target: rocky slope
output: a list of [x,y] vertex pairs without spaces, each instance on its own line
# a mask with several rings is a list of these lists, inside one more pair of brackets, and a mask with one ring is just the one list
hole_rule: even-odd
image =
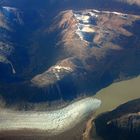
[[[53,0],[45,0],[41,1],[35,0],[4,0],[0,2],[0,100],[2,97],[2,102],[0,101],[0,106],[7,107],[11,107],[23,110],[47,110],[52,104],[56,106],[60,103],[64,105],[65,101],[72,100],[79,97],[93,95],[99,90],[118,80],[122,80],[136,76],[140,74],[140,29],[140,7],[138,1],[102,0]],[[81,124],[79,125],[72,132],[66,132],[66,134],[61,134],[64,140],[73,134],[77,137],[75,130],[82,129]],[[124,116],[126,125],[129,116]],[[136,119],[137,115],[136,112],[132,112],[132,113]],[[54,139],[63,139],[59,137],[54,136]],[[111,125],[116,125],[112,120]],[[117,123],[119,124],[120,120],[118,118]]]
[[[137,45],[139,41],[135,37],[136,34],[139,39],[139,32],[137,33],[134,32],[135,28],[139,25],[140,16],[130,15],[116,12],[102,11],[95,10],[75,11],[69,10],[60,13],[54,20],[54,21],[50,27],[46,32],[50,33],[54,32],[58,33],[57,36],[58,40],[56,46],[63,56],[59,56],[62,58],[56,64],[44,72],[34,77],[31,81],[35,86],[45,88],[52,86],[58,85],[60,89],[57,92],[56,88],[56,93],[60,91],[63,97],[67,96],[71,93],[67,90],[72,89],[75,94],[79,94],[83,91],[91,92],[90,91],[94,92],[100,88],[107,85],[117,79],[122,79],[121,74],[126,76],[129,76],[132,71],[138,74],[139,72],[139,65],[138,58],[134,58],[132,55],[134,55],[133,53],[139,52],[139,45],[133,46],[135,42]],[[60,86],[65,84],[68,89],[66,90]],[[127,61],[130,58],[129,65],[127,65]],[[67,83],[66,79],[70,79]],[[124,60],[124,55],[127,60]],[[133,42],[129,42],[130,39]],[[133,65],[135,62],[135,66]],[[67,93],[67,95],[64,94]]]
[[98,134],[104,138],[106,140],[112,140],[110,139],[121,140],[123,139],[128,140],[132,140],[130,139],[138,140],[140,137],[140,103],[140,99],[136,99],[138,100],[131,101],[127,103],[120,106],[114,110],[110,112],[105,113],[98,116],[95,120],[96,129]]
[[[0,69],[1,67],[0,77],[4,78],[3,75],[5,75],[5,76],[11,73],[14,74],[16,73],[13,62],[11,57],[14,51],[16,46],[16,42],[14,40],[15,35],[16,37],[16,32],[15,28],[17,28],[18,29],[21,25],[22,27],[23,22],[21,18],[21,12],[15,8],[9,7],[0,7],[0,39],[0,63],[1,61]],[[5,72],[4,73],[4,68],[5,66],[8,70]]]
[[[139,63],[140,51],[139,43],[140,37],[140,31],[138,29],[140,25],[140,18],[138,10],[139,6],[134,6],[118,2],[111,1],[107,1],[104,6],[101,1],[90,1],[81,0],[77,1],[77,7],[75,7],[75,3],[73,0],[61,1],[43,1],[41,2],[29,0],[20,1],[14,0],[15,1],[4,0],[1,4],[1,14],[0,23],[2,31],[0,53],[1,58],[0,69],[0,94],[8,103],[24,101],[32,102],[53,101],[62,99],[63,101],[67,100],[71,100],[85,94],[95,94],[100,89],[110,84],[116,80],[121,80],[138,75],[140,70],[140,61]],[[3,12],[3,7],[10,6],[7,11]],[[120,6],[125,4],[126,8],[119,9]],[[95,7],[100,10],[92,9]]]

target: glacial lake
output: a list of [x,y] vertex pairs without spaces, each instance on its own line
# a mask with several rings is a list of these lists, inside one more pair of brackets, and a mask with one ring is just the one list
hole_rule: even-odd
[[132,100],[139,98],[140,98],[140,76],[137,77],[129,80],[119,82],[112,84],[106,88],[103,89],[96,93],[97,94],[93,97],[100,99],[102,102],[101,107],[97,110],[96,115],[97,115],[103,112],[110,111],[114,109],[120,105]]

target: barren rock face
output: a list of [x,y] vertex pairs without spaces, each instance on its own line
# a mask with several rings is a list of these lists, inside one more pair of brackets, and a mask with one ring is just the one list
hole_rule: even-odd
[[[44,0],[40,1],[36,0],[4,0],[0,2],[0,101],[1,107],[17,108],[23,110],[33,110],[31,109],[44,110],[47,108],[57,106],[61,104],[64,107],[68,102],[80,97],[91,96],[101,89],[116,81],[122,80],[136,76],[140,74],[140,29],[140,9],[138,1],[133,1],[126,3],[130,1],[108,0]],[[34,123],[30,115],[37,121],[40,117],[39,122],[46,128],[42,122],[42,116],[32,112],[28,113],[15,112],[9,115],[13,115],[17,119],[13,124],[11,117],[10,119],[8,114],[0,118],[6,121],[0,127],[7,127],[6,122],[11,123],[11,129],[29,127],[33,127],[38,129],[38,123]],[[56,119],[57,125],[55,121],[46,122],[47,126],[47,130],[52,125],[51,122],[56,129],[62,126],[59,119],[61,116],[61,120],[65,120],[63,130],[66,128],[67,122],[64,115],[56,111],[57,117],[52,118],[52,113],[48,119]],[[70,132],[74,133],[77,128],[82,125],[79,121],[76,108],[80,106],[74,104],[74,115],[69,115],[67,116],[79,122],[74,124],[72,120],[72,124],[77,125],[75,129]],[[92,110],[94,105],[89,102],[88,107],[83,105],[84,111],[82,115],[88,114]],[[58,138],[54,136],[54,139],[65,139],[72,134],[68,132]],[[109,124],[116,126],[113,121]],[[22,125],[20,125],[20,120],[23,119]],[[129,116],[125,116],[126,120],[128,120]],[[64,113],[68,114],[71,112],[67,111]],[[26,122],[31,122],[30,124],[26,124]],[[17,134],[17,130],[13,133]],[[5,116],[9,118],[6,120]]]
[[[95,94],[100,89],[110,84],[116,80],[121,80],[138,75],[140,70],[139,53],[139,47],[140,33],[137,29],[139,28],[140,16],[136,15],[138,7],[132,8],[134,7],[120,2],[110,1],[95,1],[89,0],[88,2],[84,0],[72,1],[74,0],[60,1],[41,1],[41,2],[29,0],[30,1],[12,1],[4,0],[1,7],[0,18],[1,36],[0,41],[0,90],[1,96],[9,102],[17,102],[21,100],[29,102],[40,102],[49,100],[53,101],[62,99],[63,100],[71,100],[84,94],[88,95]],[[125,8],[121,6],[125,4]],[[76,8],[75,5],[79,5]]]
[[131,113],[127,115],[125,115],[115,120],[113,120],[109,122],[108,121],[108,126],[113,128],[117,128],[123,131],[129,131],[126,133],[131,133],[131,134],[136,132],[137,136],[139,134],[140,130],[140,117],[139,112],[137,113],[132,113],[131,115]]
[[[64,83],[65,79],[71,79],[71,83],[67,82],[67,87],[71,87],[71,85],[75,85],[77,88],[72,90],[77,93],[82,90],[87,90],[94,92],[95,88],[91,88],[96,84],[93,82],[100,81],[103,77],[109,76],[111,80],[115,80],[115,76],[119,77],[121,71],[119,68],[115,69],[114,68],[117,62],[117,61],[121,60],[123,55],[128,51],[138,49],[139,51],[139,46],[135,47],[132,44],[128,43],[130,38],[133,38],[135,33],[133,31],[136,23],[140,21],[140,17],[135,15],[130,15],[116,12],[102,11],[92,9],[90,10],[77,11],[71,10],[62,12],[55,17],[53,22],[47,31],[48,33],[58,32],[58,37],[57,48],[61,49],[64,59],[62,59],[53,66],[52,66],[47,70],[41,74],[34,77],[31,81],[35,86],[46,88],[50,87],[50,85],[60,85],[60,90],[63,96],[63,88],[61,87],[61,83]],[[126,69],[125,66],[121,66],[123,70]],[[112,81],[104,81],[107,83]],[[92,84],[91,86],[90,81]]]
[[122,105],[116,109],[110,112],[109,112],[102,114],[95,119],[95,124],[97,129],[97,133],[104,138],[108,140],[112,139],[113,137],[115,140],[128,139],[126,140],[132,139],[136,140],[140,138],[140,113],[139,115],[140,108],[139,103],[139,99],[136,100],[132,101],[131,101],[123,105]]
[[[14,46],[15,48],[14,43],[12,38],[16,35],[14,35],[16,31],[15,27],[22,26],[23,22],[21,18],[21,14],[19,10],[15,8],[9,7],[2,6],[4,7],[0,7],[0,36],[1,34],[0,43],[0,62],[6,65],[9,65],[11,68],[11,73],[15,74],[16,72],[16,70],[15,70],[13,62],[10,59],[10,58],[12,55],[14,51]],[[4,74],[5,75],[2,71],[0,75]]]

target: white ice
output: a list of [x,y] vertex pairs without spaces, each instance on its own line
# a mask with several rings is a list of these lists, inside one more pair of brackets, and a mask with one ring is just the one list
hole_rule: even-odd
[[55,111],[37,112],[23,112],[5,111],[1,111],[0,114],[0,131],[7,130],[12,130],[31,129],[36,129],[48,132],[51,136],[51,132],[53,134],[58,134],[72,128],[81,122],[92,113],[97,109],[100,107],[101,101],[92,97],[88,97],[88,98],[83,99],[73,103],[64,108]]
[[11,7],[3,6],[2,8],[6,10],[7,12],[16,11],[18,9]]
[[63,66],[57,65],[53,67],[53,69],[58,70],[63,70],[72,71],[74,70],[70,67]]

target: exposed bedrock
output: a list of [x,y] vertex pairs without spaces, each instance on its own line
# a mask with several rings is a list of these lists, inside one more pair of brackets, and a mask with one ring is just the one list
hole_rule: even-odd
[[135,140],[139,140],[140,138],[140,99],[137,99],[124,104],[120,106],[114,110],[110,112],[104,113],[98,116],[97,117],[95,120],[96,129],[98,134],[101,136],[106,140],[113,140],[111,139],[118,140],[124,140],[122,139],[129,140],[133,139]]
[[[58,90],[62,96],[70,92],[65,90],[65,86],[69,89],[73,89],[74,94],[78,94],[82,92],[90,93],[90,92],[94,93],[101,88],[106,86],[116,80],[120,80],[135,76],[139,74],[140,69],[140,65],[138,60],[140,56],[140,52],[139,41],[140,33],[134,30],[139,26],[139,16],[129,15],[121,13],[115,12],[93,10],[79,11],[75,11],[69,10],[60,13],[54,20],[53,24],[51,26],[48,30],[48,32],[58,32],[59,39],[57,45],[57,47],[61,49],[66,58],[61,60],[44,72],[34,77],[31,81],[36,87],[45,88],[52,86],[57,86],[60,88]],[[65,85],[64,88],[61,85],[62,82]]]
[[[5,7],[6,14],[1,11],[2,16],[0,17],[2,32],[5,42],[0,44],[0,66],[1,70],[0,77],[0,94],[8,103],[24,101],[35,102],[61,100],[71,100],[85,94],[88,95],[94,94],[99,90],[117,80],[122,80],[139,75],[140,69],[140,60],[139,62],[140,54],[140,31],[138,30],[140,25],[140,16],[113,11],[98,10],[92,9],[76,11],[74,10],[69,10],[58,12],[53,18],[48,16],[48,12],[44,10],[43,11],[30,9],[22,10],[24,9],[18,10],[14,8]],[[7,18],[7,16],[11,15],[14,9],[14,17]],[[8,31],[7,26],[12,28],[12,31]],[[5,31],[3,34],[3,27]],[[6,21],[2,19],[6,19]]]

